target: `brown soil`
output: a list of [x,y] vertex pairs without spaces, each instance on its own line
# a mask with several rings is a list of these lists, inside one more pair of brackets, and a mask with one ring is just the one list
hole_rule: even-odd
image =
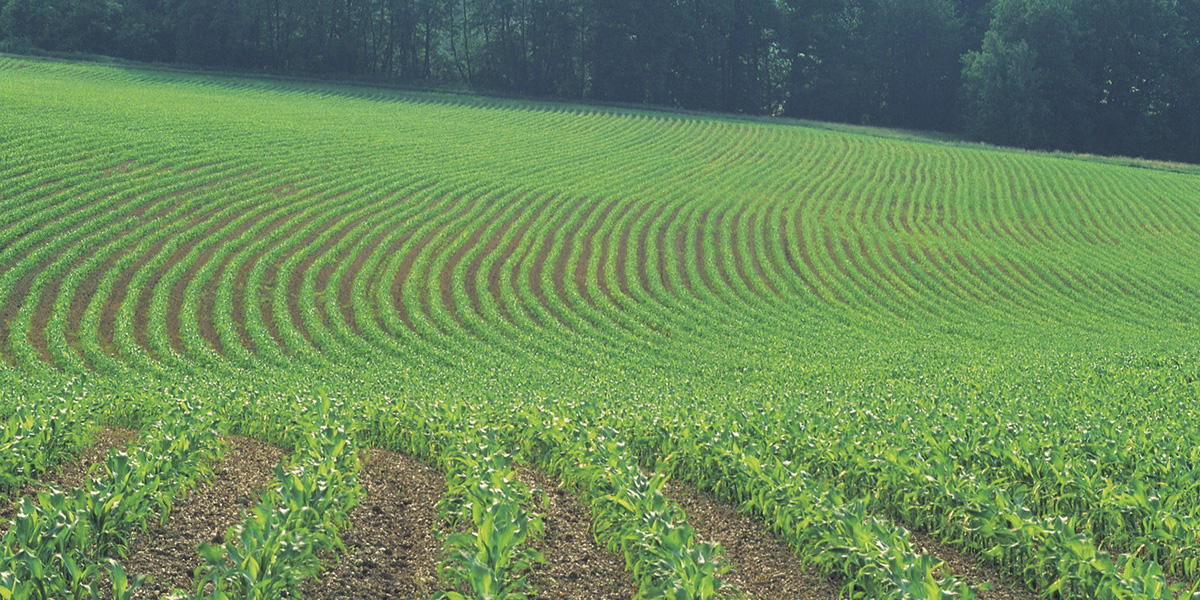
[[[524,239],[537,216],[533,216],[525,220],[520,226],[518,230],[510,239],[498,258],[492,263],[488,275],[488,289],[500,311],[501,315],[510,323],[515,323],[507,305],[502,300],[502,294],[501,285],[503,270]],[[534,215],[540,214],[553,202],[553,197],[546,197],[539,200],[537,205],[530,207]],[[510,267],[509,280],[512,289],[516,289],[518,278],[519,260]]]
[[[554,238],[557,232],[561,230],[575,213],[584,209],[584,199],[578,199],[569,207],[563,210],[561,214],[551,227],[547,228],[541,243],[537,245],[529,273],[527,283],[531,291],[546,311],[557,319],[566,328],[570,330],[571,326],[565,318],[553,309],[542,286],[541,278],[552,251],[556,246]],[[554,266],[551,266],[551,281],[555,280]],[[533,245],[529,249],[533,251]]]
[[[925,264],[932,264],[948,289],[952,284],[959,295],[965,293],[971,297],[973,301],[981,303],[985,301],[979,294],[974,287],[962,285],[951,273],[946,265],[948,261],[944,250],[938,250],[938,257],[934,256],[934,251],[928,247],[921,247],[925,260]],[[1009,298],[1003,289],[995,287],[991,289],[1004,298]],[[917,265],[921,262],[912,252],[910,247],[909,254]]]
[[[82,321],[103,277],[124,254],[130,250],[125,249],[115,252],[102,262],[96,269],[89,273],[74,291],[72,297],[68,314],[66,330],[64,336],[66,341],[69,346],[78,350],[83,344],[79,333],[82,326]],[[82,360],[89,362],[85,355]]]
[[[624,280],[624,270],[625,263],[623,258],[618,260],[618,252],[612,252],[613,237],[616,232],[615,229],[602,237],[600,252],[600,257],[596,262],[596,274],[598,286],[603,292],[611,305],[617,302],[614,291],[609,282],[606,266],[612,254],[614,262],[614,270],[617,276],[618,285],[624,295],[628,296],[628,287]],[[614,221],[616,223],[623,223],[633,204],[628,202],[623,204],[620,211]],[[627,248],[621,252],[627,254]],[[618,245],[626,242],[617,241]]]
[[[242,347],[251,353],[257,353],[256,346],[247,327],[245,290],[250,273],[257,263],[269,250],[269,246],[257,250],[253,255],[241,262],[234,276],[231,303],[232,320]],[[302,203],[313,196],[309,195],[299,199],[284,208],[246,244],[247,248],[270,236],[278,229],[295,219],[307,208]],[[278,196],[295,191],[295,184],[291,183],[274,189],[270,193]],[[286,235],[290,235],[301,225],[293,225]],[[245,251],[244,249],[236,253],[239,260]],[[226,267],[222,265],[221,269],[222,273]]]
[[[615,268],[618,280],[617,284],[623,295],[629,296],[631,292],[628,278],[626,274],[630,248],[630,237],[633,227],[649,208],[649,204],[642,204],[633,218],[622,228],[616,250],[616,263]],[[648,290],[648,281],[645,268],[645,229],[638,231],[638,245],[634,252],[639,283],[644,290]]]
[[92,467],[103,462],[109,450],[113,448],[123,446],[134,440],[138,435],[138,431],[121,428],[103,427],[96,436],[91,446],[85,450],[71,462],[61,465],[55,470],[44,475],[38,483],[30,485],[9,495],[10,501],[0,501],[0,536],[7,531],[9,523],[16,512],[21,498],[34,495],[52,485],[66,492],[81,487],[88,479]]
[[[705,238],[709,237],[715,240],[718,239],[718,225],[711,227],[707,226],[712,208],[706,208],[701,213],[693,240],[693,246],[694,258],[701,281],[711,294],[717,295],[718,291],[713,282],[714,277],[719,277],[721,273],[716,257],[722,254],[720,245],[714,245],[714,264],[710,267],[707,263],[707,259],[704,244]],[[719,223],[724,214],[717,214],[713,220]]]
[[683,483],[669,482],[668,495],[688,516],[688,520],[701,540],[719,542],[724,549],[726,561],[733,567],[724,577],[739,589],[748,600],[773,600],[777,599],[830,600],[838,598],[838,586],[821,578],[813,569],[801,567],[800,562],[790,547],[769,532],[764,523],[739,513],[735,507]]
[[[12,322],[19,311],[22,304],[30,298],[33,282],[37,275],[46,269],[58,258],[57,254],[53,254],[26,271],[13,285],[5,301],[0,307],[0,354],[11,364],[15,364],[13,357],[8,353]],[[29,248],[26,254],[12,259],[7,268],[13,268],[23,259],[53,240],[71,239],[69,233],[80,225],[76,223],[71,225],[58,234],[41,241]],[[72,211],[72,215],[79,211]]]
[[[417,259],[425,249],[429,246],[442,230],[461,215],[470,213],[479,198],[475,197],[459,210],[453,213],[458,207],[463,198],[459,197],[448,203],[438,215],[428,215],[431,220],[444,215],[453,215],[439,223],[435,225],[409,249],[402,260],[394,277],[391,289],[391,296],[394,309],[398,312],[404,322],[411,330],[417,331],[413,323],[413,318],[404,302],[403,288],[409,279]],[[422,297],[422,303],[428,317],[428,289],[418,281],[417,285]]]
[[[480,291],[475,287],[479,270],[484,259],[498,250],[501,243],[513,225],[521,221],[532,207],[530,202],[526,202],[526,196],[518,196],[515,201],[518,207],[513,213],[486,242],[482,250],[476,254],[468,265],[465,273],[468,291],[472,306],[479,318],[484,318],[480,297]],[[511,323],[512,319],[500,297],[500,271],[504,263],[516,247],[532,219],[525,220],[520,232],[512,237],[503,252],[492,264],[487,277],[486,286],[493,299],[493,303],[506,321]]]
[[[758,256],[758,244],[754,235],[749,235],[747,239],[751,263],[760,277],[760,281],[768,287],[771,293],[778,297],[782,295],[774,283],[767,275],[767,268],[763,263],[771,260],[769,251],[766,258]],[[769,247],[770,235],[767,218],[762,218],[762,226],[759,230],[763,233],[764,247]],[[751,214],[747,226],[749,231],[755,231],[757,214]],[[778,265],[771,264],[771,270],[778,272]],[[756,289],[750,286],[751,291]]]
[[[667,235],[669,230],[678,218],[683,208],[682,204],[676,206],[668,218],[660,223],[656,233],[656,240],[658,253],[657,258],[657,270],[662,285],[669,295],[674,295],[675,291],[668,274],[668,260],[669,254],[676,261],[680,278],[685,290],[690,292],[691,288],[685,273],[682,269],[681,257],[684,251],[682,240],[677,235],[669,250],[667,243]],[[684,228],[680,228],[681,233]]]
[[362,503],[350,511],[352,527],[342,532],[342,539],[349,551],[339,562],[333,563],[318,579],[306,581],[302,587],[303,597],[310,600],[424,599],[443,588],[436,571],[441,545],[432,530],[437,519],[435,507],[445,491],[445,480],[439,472],[411,457],[382,450],[372,450],[360,476],[360,482],[366,494]]
[[[722,234],[727,228],[731,230],[731,241],[736,241],[735,232],[741,220],[741,215],[745,208],[744,206],[732,218],[727,211],[722,211],[715,215],[713,226],[709,229],[708,233],[713,243],[713,247],[718,249],[714,254],[714,271],[726,288],[734,288],[730,274],[729,267],[725,264],[724,253],[720,250],[722,246],[721,242]],[[698,236],[697,247],[702,245],[703,236]],[[736,255],[736,246],[732,246],[734,251]],[[699,249],[696,255],[701,256]]]
[[548,562],[543,565],[536,565],[528,581],[535,588],[530,600],[568,599],[573,600],[607,600],[628,599],[635,595],[637,588],[630,575],[624,568],[624,559],[598,545],[590,529],[591,513],[576,495],[561,488],[558,480],[543,472],[527,468],[519,471],[518,476],[522,484],[542,490],[547,506],[542,504],[543,494],[536,495],[536,510],[545,512],[543,538],[535,542],[534,546]]
[[166,239],[160,239],[152,244],[150,249],[137,258],[134,263],[120,273],[116,278],[108,294],[102,301],[99,327],[99,345],[102,349],[115,357],[119,355],[116,345],[116,316],[129,293],[130,284],[135,273],[151,260],[162,248],[166,244]]
[[[588,290],[588,280],[587,271],[593,264],[593,247],[595,243],[595,237],[600,229],[608,222],[608,216],[618,204],[609,201],[595,220],[593,225],[584,235],[581,242],[581,253],[575,267],[573,277],[575,285],[581,295],[590,306],[596,309],[597,303]],[[603,276],[604,271],[603,267],[605,254],[601,253],[594,262],[597,266],[597,283],[604,281]]]
[[[841,292],[831,286],[822,273],[816,267],[805,232],[802,209],[798,209],[794,215],[793,221],[799,246],[798,251],[805,268],[801,269],[790,256],[790,245],[785,243],[785,250],[787,259],[797,274],[804,279],[805,283],[824,300],[847,304]],[[786,242],[786,220],[780,219],[780,234]],[[810,282],[809,277],[815,278],[817,283]]]
[[[132,331],[134,339],[148,355],[158,358],[150,343],[149,334],[150,306],[154,293],[164,275],[187,255],[200,239],[194,238],[177,246],[159,268],[152,272],[140,289],[134,306]],[[226,207],[222,205],[207,207],[208,209],[201,216],[187,224],[180,232],[182,234],[204,225],[219,214]],[[232,214],[205,230],[201,237],[211,235],[237,215]],[[168,336],[171,348],[179,354],[182,349],[182,340],[177,339],[177,332],[173,337],[168,327]],[[168,306],[177,306],[183,298],[172,298]],[[156,252],[152,255],[147,255],[151,261],[160,252]],[[160,245],[159,250],[163,249]]]
[[[264,213],[251,205],[233,215],[236,220],[250,211],[255,211],[233,230],[224,237],[222,243],[213,244],[203,250],[174,283],[170,296],[172,300],[168,307],[166,318],[168,332],[173,344],[177,342],[176,352],[184,353],[180,316],[187,288],[222,246],[236,240],[271,213]],[[199,306],[196,315],[199,334],[218,353],[225,355],[216,327],[215,300],[220,275],[238,252],[226,253],[208,281],[202,285],[198,300]],[[217,232],[202,234],[202,241]],[[219,228],[224,228],[230,221],[221,223]]]
[[[53,313],[55,301],[59,296],[62,282],[65,277],[65,273],[54,277],[42,287],[40,296],[35,307],[27,337],[30,344],[38,351],[41,361],[49,365],[55,364],[47,335],[49,320]],[[70,269],[75,269],[93,253],[94,249],[71,265]]]
[[[306,211],[313,211],[315,205],[309,202],[324,202],[313,199],[325,192],[320,191],[307,194],[294,200],[291,204],[297,211],[281,217],[259,233],[251,243],[257,242],[275,233],[280,222],[289,227],[276,241],[261,248],[251,257],[242,263],[237,272],[233,288],[233,310],[235,323],[238,327],[240,337],[247,348],[255,348],[246,325],[246,302],[245,293],[250,273],[259,262],[277,246],[284,243],[325,213],[322,208],[317,208],[313,213],[305,215]],[[255,301],[267,331],[285,357],[292,352],[280,332],[274,313],[273,294],[279,266],[288,254],[285,250],[284,255],[267,265],[259,282],[258,295]],[[294,183],[280,188],[282,193],[295,193]]]
[[[495,209],[491,209],[491,214],[471,232],[466,241],[454,248],[447,260],[443,262],[438,274],[438,288],[442,304],[444,308],[458,325],[465,326],[465,318],[459,315],[459,311],[453,297],[454,282],[453,273],[457,265],[462,262],[465,255],[473,248],[479,244],[484,232],[500,219],[512,203],[511,200]],[[478,290],[473,279],[469,277],[469,268],[465,275],[464,287],[472,310],[477,314],[482,314]],[[480,253],[476,258],[480,258],[484,255]],[[464,327],[468,332],[472,330]]]
[[[84,316],[98,288],[99,284],[115,263],[133,249],[134,243],[124,243],[122,248],[113,253],[94,270],[88,274],[77,288],[71,292],[71,299],[64,336],[70,347],[75,348],[82,358],[87,359],[80,349],[83,344],[79,337],[79,331]],[[138,226],[128,228],[113,236],[111,240],[123,240],[144,223],[162,218],[176,209],[175,204],[168,204],[151,213],[150,209],[159,203],[159,199],[155,198],[133,206],[130,214],[138,219]],[[97,247],[89,250],[86,256],[80,258],[80,265],[101,248]]]
[[193,490],[175,504],[165,526],[153,519],[146,534],[137,536],[130,545],[123,566],[130,575],[149,575],[146,583],[134,593],[134,598],[159,598],[176,588],[189,589],[194,580],[196,569],[204,563],[196,549],[203,543],[223,544],[226,530],[243,520],[243,511],[255,505],[260,498],[260,492],[274,480],[273,468],[287,456],[281,449],[253,439],[231,436],[229,449],[223,462],[216,467],[212,481]]
[[128,173],[137,161],[131,159],[117,165],[102,169],[102,174],[106,177],[110,177],[114,175]]
[[[116,314],[122,304],[130,294],[128,289],[134,275],[160,253],[167,242],[168,238],[162,238],[153,243],[148,251],[137,258],[134,264],[120,274],[117,278],[102,306],[100,322],[100,346],[114,356],[118,354],[115,345],[115,334]],[[184,204],[197,194],[222,183],[253,175],[257,171],[251,170],[222,176],[217,180],[196,184],[186,189],[166,195],[163,199],[172,199]],[[191,208],[176,217],[176,220],[190,219],[185,231],[205,221],[223,207],[203,204]],[[152,356],[145,338],[146,326],[145,322],[137,323],[135,313],[134,340]],[[198,217],[192,217],[195,213],[202,210],[206,212]],[[157,213],[146,218],[157,218],[157,215],[167,213]],[[147,284],[142,291],[148,290],[153,287]],[[134,303],[140,302],[140,298],[133,298]],[[174,206],[165,210],[174,210]]]
[[[233,251],[227,253],[202,287],[197,314],[200,335],[221,355],[227,356],[227,352],[220,340],[220,336],[216,328],[216,297],[222,275],[240,252]],[[231,235],[229,239],[236,239],[261,219],[269,217],[259,214],[247,220],[246,224]],[[195,275],[189,272],[184,277],[189,278]],[[209,257],[204,257],[205,262]]]
[[[653,215],[638,231],[638,237],[636,249],[636,269],[640,285],[645,292],[649,294],[651,290],[649,280],[648,255],[648,237],[653,224],[657,221],[664,211],[664,207],[658,205]],[[659,267],[660,273],[662,270],[662,266],[660,263]],[[660,262],[663,255],[660,252]]]
[[921,553],[934,556],[945,562],[949,572],[974,587],[990,581],[992,588],[981,592],[977,597],[981,600],[1034,600],[1037,596],[1019,583],[1004,575],[994,563],[985,562],[979,558],[968,555],[923,533],[912,531],[909,539],[915,549]]
[[[353,308],[354,282],[364,267],[366,263],[374,254],[382,243],[402,227],[411,222],[411,217],[399,219],[390,225],[357,253],[354,257],[349,268],[339,281],[338,290],[338,303],[342,312],[343,319],[357,336],[361,333],[361,327],[358,321],[358,317]],[[372,290],[370,282],[375,276],[374,272],[367,275],[367,290]],[[408,235],[400,235],[401,242],[407,239]]]
[[[311,347],[317,347],[313,340],[313,335],[303,320],[300,307],[300,297],[305,275],[318,260],[332,249],[347,233],[356,229],[369,218],[382,211],[376,203],[369,207],[359,208],[357,212],[363,213],[347,223],[341,222],[350,215],[342,215],[337,212],[324,214],[325,221],[300,242],[282,256],[277,264],[281,266],[297,253],[309,248],[320,238],[336,226],[337,228],[321,246],[303,255],[290,272],[286,274],[287,306],[293,328],[299,331]],[[330,199],[331,206],[337,206],[338,200],[358,191],[353,190],[336,196]]]
[[[584,207],[585,201],[581,200],[572,212],[582,209],[574,219],[564,238],[558,246],[559,252],[555,260],[552,272],[552,279],[556,293],[565,307],[570,305],[566,291],[566,267],[575,246],[575,240],[582,226],[599,205],[599,202],[590,202]],[[573,281],[577,287],[586,298],[585,286],[578,278]],[[576,268],[577,273],[581,272]]]
[[[394,239],[381,254],[385,258],[374,263],[373,269],[367,276],[365,284],[366,293],[371,297],[370,304],[376,304],[375,291],[379,282],[383,279],[384,275],[379,266],[386,263],[387,258],[396,254],[414,235],[428,217],[428,213],[444,200],[445,196],[433,196],[415,215],[410,215],[398,221],[374,241],[372,245],[360,253],[343,279],[344,284],[339,290],[339,298],[344,310],[353,305],[353,282],[369,260],[376,255],[380,245],[403,228],[403,232]],[[388,331],[380,312],[381,308],[369,316],[374,320],[376,328],[382,331]],[[415,329],[406,311],[397,307],[397,312],[406,326],[411,330]],[[450,210],[450,207],[443,207],[439,210]],[[453,199],[450,204],[456,203],[458,199]],[[365,318],[369,315],[360,315]]]
[[[334,257],[317,271],[314,283],[314,289],[319,299],[335,293],[338,303],[337,307],[345,322],[350,326],[356,335],[360,333],[357,323],[353,317],[353,304],[349,292],[343,297],[341,286],[352,286],[352,277],[331,291],[330,280],[339,267],[351,259],[355,244],[349,244],[340,249]],[[395,199],[396,191],[392,191],[373,204],[379,208],[369,217],[386,219],[391,217],[391,212],[384,216],[384,211],[390,211],[408,202],[412,195],[410,194],[399,200]],[[338,244],[353,232],[353,239],[361,239],[366,236],[373,235],[377,237],[380,230],[396,226],[383,224],[372,224],[360,231],[352,231],[348,229],[338,236]],[[317,302],[317,311],[325,328],[332,331],[332,317],[325,302]],[[366,218],[357,221],[360,225]],[[357,262],[358,256],[352,258]]]

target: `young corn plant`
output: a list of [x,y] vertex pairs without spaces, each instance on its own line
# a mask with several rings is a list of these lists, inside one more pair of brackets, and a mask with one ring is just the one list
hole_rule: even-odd
[[310,414],[323,415],[321,422],[302,416],[287,428],[295,449],[287,467],[276,466],[276,486],[267,491],[243,522],[230,530],[223,545],[202,545],[199,551],[204,560],[190,593],[177,592],[171,597],[182,599],[225,600],[229,599],[264,600],[297,595],[300,582],[319,573],[323,554],[345,550],[337,532],[348,525],[348,511],[360,501],[362,493],[357,477],[361,468],[354,436],[335,424],[331,403],[324,399]]
[[[33,498],[25,498],[0,548],[0,599],[23,598],[41,600],[98,598],[101,574],[108,573],[114,598],[127,598],[143,579],[137,576],[131,580],[112,559],[122,554],[133,531],[144,527],[156,508],[170,505],[172,499],[196,479],[211,474],[210,462],[220,455],[220,435],[209,416],[181,405],[145,431],[143,444],[129,453],[111,450],[100,474],[85,487],[68,494],[53,488]],[[178,456],[165,456],[178,451]]]
[[448,491],[439,504],[443,519],[451,530],[444,543],[445,560],[442,570],[444,576],[457,587],[471,589],[470,597],[458,591],[441,592],[434,598],[450,600],[524,600],[532,590],[526,578],[535,563],[545,563],[543,556],[527,544],[543,534],[541,517],[527,510],[533,499],[529,489],[517,481],[512,457],[499,442],[497,431],[489,427],[464,431],[443,460],[450,474],[447,481]]
[[95,581],[99,566],[86,560],[88,545],[88,529],[69,496],[55,488],[37,495],[36,500],[29,497],[24,498],[11,528],[3,540],[3,554],[0,558],[0,598],[27,598],[31,600],[47,600],[58,599],[81,600],[92,598],[100,591]]
[[663,469],[648,477],[612,427],[585,428],[564,417],[552,416],[546,420],[533,419],[520,435],[532,455],[542,457],[548,469],[568,483],[582,488],[593,503],[594,534],[612,550],[622,553],[639,586],[638,598],[659,599],[715,600],[734,596],[739,592],[722,577],[729,567],[724,562],[719,544],[700,541],[681,510],[667,499],[663,493],[668,477]]

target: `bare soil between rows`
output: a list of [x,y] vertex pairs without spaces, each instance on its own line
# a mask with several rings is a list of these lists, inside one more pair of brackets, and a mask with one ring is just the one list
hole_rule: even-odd
[[689,523],[702,541],[716,541],[724,548],[726,562],[733,567],[724,577],[741,591],[747,600],[833,600],[838,598],[839,585],[820,576],[814,569],[801,567],[799,558],[787,544],[769,532],[764,523],[739,512],[736,507],[684,483],[672,481],[668,485],[667,495],[687,514]]
[[[719,542],[724,549],[726,560],[733,568],[724,576],[742,592],[747,600],[773,600],[777,599],[830,600],[838,598],[840,585],[834,581],[820,576],[815,570],[802,568],[799,559],[788,545],[770,532],[762,521],[743,514],[733,505],[715,498],[706,492],[680,482],[673,481],[668,484],[667,494],[687,515],[700,540]],[[916,551],[944,561],[949,572],[972,586],[990,583],[991,588],[978,593],[979,600],[1033,600],[1037,596],[1001,573],[996,566],[970,554],[966,554],[921,532],[910,532],[910,540]]]
[[123,446],[136,439],[139,433],[135,430],[111,427],[103,427],[93,440],[92,445],[71,461],[46,474],[36,483],[9,494],[10,501],[0,505],[0,537],[4,534],[17,511],[21,498],[34,495],[53,486],[66,492],[80,487],[87,482],[93,466],[103,463],[109,449]]
[[535,590],[529,600],[625,600],[634,596],[637,588],[629,573],[624,568],[624,559],[600,546],[596,541],[591,530],[592,519],[589,509],[575,493],[561,488],[559,480],[543,472],[524,468],[518,475],[521,482],[542,492],[537,497],[533,510],[545,512],[543,537],[532,545],[543,555],[547,562],[535,566],[528,580]]
[[365,493],[364,501],[350,511],[351,528],[342,531],[342,540],[349,552],[328,567],[318,579],[306,581],[301,588],[303,597],[309,600],[428,598],[441,589],[437,572],[437,563],[441,545],[433,530],[437,518],[435,506],[445,492],[445,480],[440,472],[411,457],[383,450],[372,449],[359,479]]
[[910,530],[910,541],[916,550],[924,554],[935,556],[945,562],[950,573],[975,587],[986,582],[991,582],[991,589],[981,591],[977,597],[981,600],[1034,600],[1038,596],[1025,588],[1018,582],[1003,574],[995,564],[978,557],[965,554],[949,545],[941,542],[925,533]]
[[177,589],[189,589],[194,581],[195,571],[203,562],[197,550],[202,543],[223,544],[226,530],[243,520],[243,512],[258,503],[262,491],[274,480],[273,467],[284,460],[286,453],[279,448],[253,439],[231,436],[230,445],[224,461],[215,467],[213,480],[192,490],[175,504],[166,523],[152,521],[147,532],[136,537],[130,545],[127,558],[121,563],[130,575],[148,575],[146,583],[133,593],[135,598],[159,598]]

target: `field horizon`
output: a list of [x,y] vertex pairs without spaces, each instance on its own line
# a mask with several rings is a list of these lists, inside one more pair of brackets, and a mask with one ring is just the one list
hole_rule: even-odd
[[[679,533],[688,567],[651,560],[693,509],[654,510],[611,498],[656,498],[669,477],[725,507],[741,507],[761,533],[799,554],[831,589],[889,598],[954,597],[1171,598],[1200,580],[1197,401],[1200,387],[1200,166],[1041,152],[926,139],[920,133],[635,108],[527,101],[0,56],[0,417],[29,424],[21,410],[79,410],[80,447],[100,425],[144,431],[175,412],[203,414],[233,449],[266,445],[300,456],[298,434],[346,428],[329,442],[421,459],[403,468],[447,487],[448,507],[468,505],[478,472],[511,472],[506,500],[537,513],[528,490],[561,482],[591,508],[577,515],[623,533],[607,547],[640,558],[630,590],[687,589],[686,569],[706,563],[707,539]],[[636,517],[667,515],[652,535],[605,511],[627,509]],[[350,478],[346,506],[382,501]],[[471,531],[471,511],[440,515]],[[992,592],[972,565],[985,556]],[[353,456],[333,467],[359,472]],[[306,588],[305,598],[343,597]],[[899,581],[924,581],[920,594]]]

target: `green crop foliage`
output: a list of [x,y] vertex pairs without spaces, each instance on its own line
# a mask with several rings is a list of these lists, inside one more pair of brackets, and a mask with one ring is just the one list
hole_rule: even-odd
[[[0,494],[13,494],[80,450],[100,423],[140,428],[146,450],[111,456],[94,483],[21,500],[23,527],[10,527],[0,564],[0,599],[88,595],[102,572],[122,598],[140,581],[114,562],[131,532],[157,517],[220,457],[222,431],[255,437],[294,450],[270,490],[225,541],[204,549],[193,596],[266,598],[289,592],[344,549],[340,539],[360,498],[358,453],[375,446],[418,456],[446,473],[442,567],[449,597],[522,597],[540,564],[538,496],[515,477],[525,464],[549,472],[589,503],[596,539],[624,558],[643,598],[735,598],[721,547],[699,538],[666,486],[672,480],[693,484],[762,521],[804,561],[837,581],[848,598],[968,598],[977,594],[940,559],[917,552],[908,532],[918,529],[997,566],[1042,598],[1172,600],[1200,590],[1200,319],[1200,172],[1194,168],[1032,153],[863,130],[627,108],[568,105],[15,58],[0,63]],[[184,413],[202,423],[202,437],[163,432]],[[179,473],[173,484],[145,473]]]
[[246,516],[245,520],[227,533],[224,546],[204,545],[198,549],[205,562],[199,570],[193,594],[178,592],[172,597],[183,598],[264,600],[297,594],[298,583],[319,572],[321,558],[325,553],[346,551],[337,533],[348,524],[347,514],[358,502],[362,492],[356,479],[360,466],[354,437],[337,425],[332,403],[325,401],[306,407],[312,412],[290,420],[288,429],[294,450],[287,466],[277,466],[275,485]]
[[141,445],[129,452],[111,449],[100,474],[83,487],[67,493],[55,488],[22,499],[20,509],[0,543],[0,598],[25,600],[90,599],[99,598],[102,574],[108,576],[114,598],[127,598],[143,579],[139,575],[131,581],[118,562],[133,532],[145,529],[149,518],[157,513],[164,522],[174,500],[200,479],[211,475],[211,464],[220,459],[222,450],[219,429],[209,415],[186,404],[162,411],[163,418],[147,426]]

